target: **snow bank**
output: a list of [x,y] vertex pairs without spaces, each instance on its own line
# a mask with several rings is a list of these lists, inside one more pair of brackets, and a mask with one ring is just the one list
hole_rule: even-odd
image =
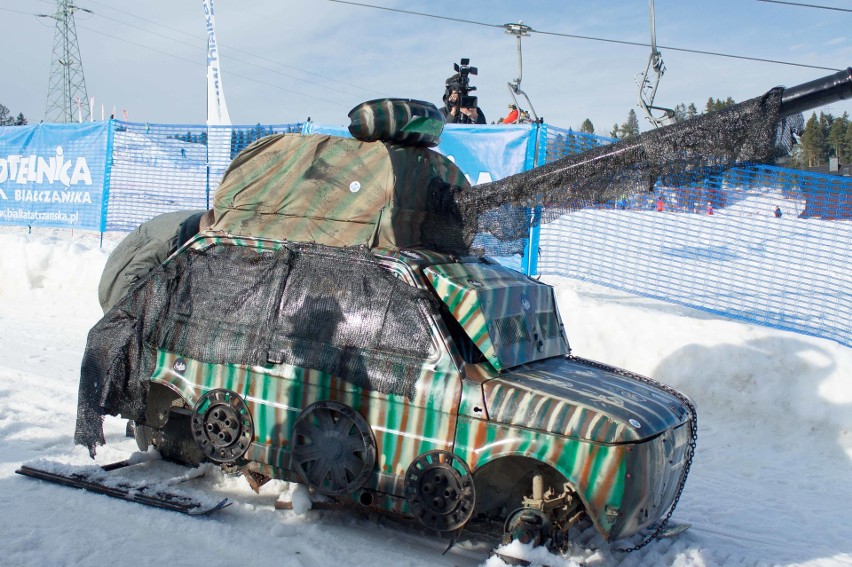
[[[630,555],[617,552],[591,529],[574,533],[570,549],[560,557],[515,544],[505,550],[528,558],[536,565],[727,567],[784,566],[833,567],[852,565],[852,492],[848,488],[852,472],[852,351],[831,341],[750,325],[576,281],[551,278],[574,353],[642,373],[681,389],[693,399],[699,410],[699,440],[691,474],[673,520],[692,523],[692,529],[674,539],[657,541]],[[201,489],[236,500],[236,504],[207,519],[195,519],[26,479],[13,473],[21,463],[42,459],[77,464],[91,463],[84,448],[73,446],[77,382],[86,333],[101,315],[95,292],[105,259],[121,235],[110,235],[101,249],[98,235],[4,228],[0,230],[0,496],[4,511],[0,516],[0,565],[156,564],[215,565],[244,560],[249,549],[254,567],[289,565],[484,565],[500,567],[505,563],[463,539],[445,556],[446,541],[434,540],[353,514],[309,511],[303,489],[285,482],[270,483],[255,495],[243,479],[214,472],[201,479]],[[104,425],[108,443],[98,455],[98,463],[122,459],[135,450],[135,442],[124,437],[124,421],[109,417]],[[275,510],[278,498],[294,502],[294,511]]]

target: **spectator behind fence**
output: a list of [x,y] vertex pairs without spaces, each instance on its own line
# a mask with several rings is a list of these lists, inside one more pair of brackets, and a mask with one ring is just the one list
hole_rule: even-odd
[[162,214],[147,221],[126,236],[111,253],[107,261],[98,286],[98,298],[104,313],[108,311],[127,294],[133,285],[162,263],[175,251],[192,237],[213,224],[213,210],[186,210]]
[[514,124],[519,122],[520,117],[520,113],[516,105],[510,103],[508,106],[509,111],[506,117],[501,120],[501,123],[506,124]]
[[777,218],[781,218],[783,213],[780,207],[781,206],[776,206],[776,207],[774,211],[774,216]]
[[659,196],[656,202],[656,211],[660,212],[664,211],[665,205],[664,200],[662,196]]
[[707,202],[707,207],[706,211],[708,215],[712,215],[714,214],[714,210],[711,202]]
[[445,92],[443,96],[444,106],[440,110],[444,116],[447,123],[474,124],[487,124],[486,119],[484,114],[478,106],[462,106],[462,102],[468,97],[464,95],[464,88],[462,84],[462,78],[458,73],[447,79],[445,86]]

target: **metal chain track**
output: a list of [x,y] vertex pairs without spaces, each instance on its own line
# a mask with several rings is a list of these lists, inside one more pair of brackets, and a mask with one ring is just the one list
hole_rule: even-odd
[[698,428],[698,422],[696,408],[689,398],[674,388],[658,381],[626,370],[583,358],[570,355],[569,360],[599,369],[608,371],[634,380],[652,385],[667,392],[678,398],[688,409],[690,416],[689,420],[691,437],[686,461],[675,498],[667,514],[654,531],[638,544],[629,548],[617,548],[614,550],[627,553],[639,550],[655,540],[660,533],[664,530],[676,507],[682,494],[695,452],[697,444]]

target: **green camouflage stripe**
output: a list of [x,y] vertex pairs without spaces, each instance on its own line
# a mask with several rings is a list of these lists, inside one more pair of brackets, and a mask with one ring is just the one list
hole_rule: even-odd
[[606,506],[620,508],[625,488],[625,470],[624,462],[627,452],[626,447],[621,445],[603,445],[575,440],[525,428],[506,425],[490,421],[460,417],[459,434],[456,441],[455,453],[464,459],[474,471],[497,459],[510,456],[532,456],[552,466],[565,477],[577,491],[590,514],[605,534],[612,528],[612,521],[605,516]]
[[442,301],[446,304],[453,316],[462,326],[470,338],[494,368],[499,371],[503,368],[501,361],[497,356],[491,337],[488,331],[488,322],[482,311],[476,292],[470,288],[457,285],[451,280],[445,277],[439,272],[430,267],[425,269],[424,273]]
[[[445,211],[436,209],[433,193],[436,187],[470,187],[461,171],[446,157],[425,148],[402,146],[321,135],[280,134],[264,138],[239,154],[225,173],[214,199],[215,220],[210,230],[231,234],[316,243],[332,246],[357,246],[399,248],[424,246],[423,238],[434,237],[424,226],[446,228],[448,233],[457,233],[457,220]],[[458,240],[442,237],[453,254],[463,247]]]
[[499,421],[532,427],[559,434],[604,443],[622,443],[646,439],[687,422],[688,416],[684,407],[675,397],[647,383],[585,364],[575,359],[557,358],[513,369],[510,374],[497,376],[483,384],[483,393],[491,416]]
[[429,266],[424,273],[452,314],[495,369],[499,370],[538,360],[566,354],[568,350],[556,312],[552,289],[510,269],[497,265],[471,262],[467,263],[451,263]]
[[[456,427],[455,409],[461,394],[461,384],[456,371],[448,372],[449,357],[445,355],[430,368],[424,368],[418,381],[414,399],[410,401],[403,396],[364,390],[328,373],[281,364],[270,367],[252,367],[201,363],[172,353],[157,351],[157,365],[150,380],[168,386],[181,394],[187,404],[192,407],[204,393],[220,387],[237,392],[246,401],[254,421],[255,430],[251,459],[283,470],[287,468],[286,451],[278,451],[276,447],[286,448],[301,409],[317,401],[334,399],[359,411],[372,426],[376,441],[379,470],[388,474],[403,475],[408,466],[417,455],[433,449],[451,450]],[[186,369],[179,373],[175,369],[178,358],[184,362]]]

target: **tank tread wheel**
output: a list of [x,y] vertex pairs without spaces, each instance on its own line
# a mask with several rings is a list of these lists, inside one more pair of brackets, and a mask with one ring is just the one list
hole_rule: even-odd
[[460,458],[451,452],[440,450],[432,450],[419,455],[408,467],[405,479],[405,497],[412,513],[425,527],[441,532],[451,532],[463,527],[472,516],[476,500],[473,478],[467,464]]
[[337,496],[350,494],[364,485],[374,468],[376,461],[376,446],[370,426],[362,416],[349,406],[335,401],[321,401],[310,405],[301,412],[293,427],[291,465],[303,483],[323,494]]
[[222,464],[236,463],[247,451],[252,441],[254,429],[253,422],[248,406],[238,393],[225,389],[214,389],[202,395],[193,409],[190,427],[192,435],[204,455],[212,461]]

